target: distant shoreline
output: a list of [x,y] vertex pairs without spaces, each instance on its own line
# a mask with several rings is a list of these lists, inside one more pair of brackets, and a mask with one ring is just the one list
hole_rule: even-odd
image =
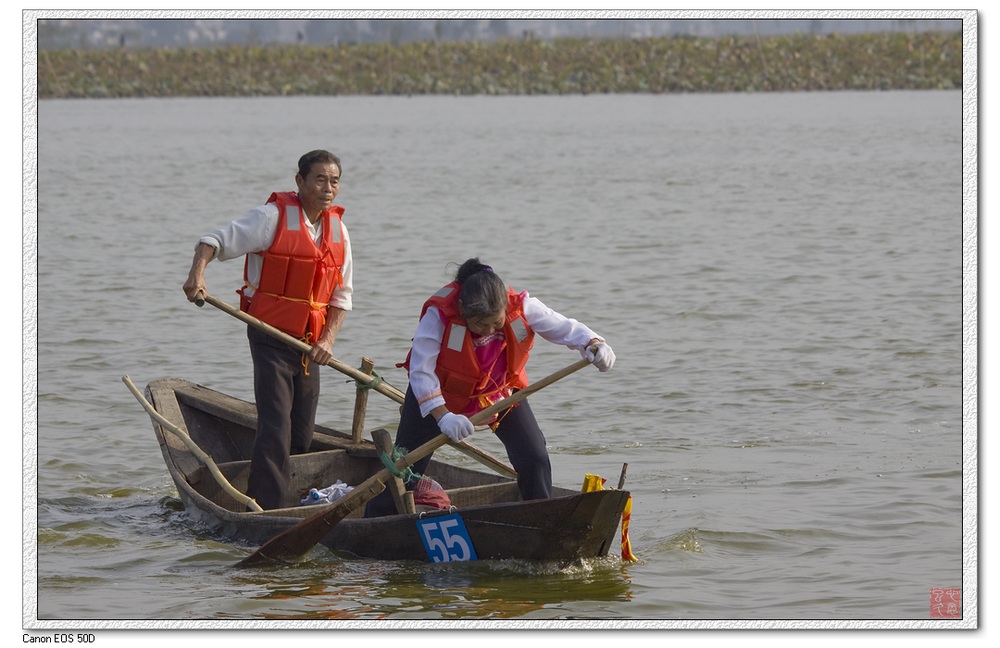
[[492,42],[422,42],[391,44],[228,46],[199,48],[87,50],[42,50],[38,52],[37,99],[167,97],[393,95],[556,95],[560,94],[774,92],[850,90],[962,89],[962,48],[961,33],[897,33],[691,38],[516,40]]

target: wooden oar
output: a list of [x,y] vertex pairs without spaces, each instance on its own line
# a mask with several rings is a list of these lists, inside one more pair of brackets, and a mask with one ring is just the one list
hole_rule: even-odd
[[[273,537],[236,566],[250,566],[273,561],[288,562],[301,557],[313,548],[338,523],[384,490],[386,482],[395,474],[386,467],[356,487],[341,499]],[[487,421],[494,415],[547,386],[590,364],[590,360],[583,359],[546,377],[481,411],[470,419],[475,426]],[[401,471],[430,454],[448,442],[448,436],[441,434],[395,462],[395,471]]]
[[[294,349],[307,354],[311,349],[310,345],[280,330],[213,296],[202,293],[195,301],[196,305],[201,306],[206,302],[248,324],[286,343]],[[354,379],[360,385],[367,386],[400,404],[404,402],[405,394],[388,383],[340,361],[332,358],[325,364]],[[513,468],[487,452],[467,442],[453,442],[449,439],[449,444],[484,465],[507,477],[516,478],[517,474]]]
[[[203,297],[196,298],[195,303],[199,306],[208,303],[238,319],[284,342],[297,351],[308,354],[312,347],[307,343],[288,334],[256,318],[224,301],[203,293]],[[326,364],[331,367],[367,386],[391,398],[401,404],[404,398],[404,393],[389,384],[363,372],[332,357]]]
[[242,503],[252,510],[259,512],[263,510],[255,500],[234,488],[221,472],[214,460],[198,446],[190,436],[158,412],[142,394],[126,374],[122,380],[144,408],[158,423],[181,439],[193,453],[200,459],[223,489],[237,501]]

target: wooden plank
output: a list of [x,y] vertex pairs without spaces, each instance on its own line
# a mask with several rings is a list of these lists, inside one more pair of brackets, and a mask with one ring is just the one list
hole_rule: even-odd
[[[401,478],[397,477],[393,477],[388,480],[387,485],[393,497],[396,507],[397,512],[404,514],[410,514],[415,513],[415,506],[413,502],[412,493],[408,493]],[[392,457],[393,444],[389,432],[382,428],[372,431],[372,437],[377,447],[383,452]]]
[[[352,430],[352,438],[355,443],[361,443],[363,436],[364,426],[369,389],[367,386],[363,386],[359,384],[357,390],[353,417]],[[362,357],[361,372],[370,377],[373,373],[374,369],[374,363],[369,357]]]

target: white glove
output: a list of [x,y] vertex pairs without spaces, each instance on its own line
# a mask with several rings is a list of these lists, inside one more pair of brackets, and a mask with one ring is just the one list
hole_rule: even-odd
[[471,421],[465,415],[457,415],[451,412],[446,412],[437,422],[440,430],[454,442],[458,442],[473,434],[474,427]]
[[[598,342],[597,344],[586,347],[581,351],[582,357],[593,363],[601,372],[605,372],[611,369],[614,363],[616,358],[615,354],[609,345],[604,342]],[[592,346],[596,348],[596,352],[591,350]]]

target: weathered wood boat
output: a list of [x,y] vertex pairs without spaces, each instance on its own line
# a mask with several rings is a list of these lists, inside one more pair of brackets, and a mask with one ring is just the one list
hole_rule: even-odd
[[[300,497],[311,488],[323,489],[339,480],[356,485],[384,468],[380,452],[372,442],[356,442],[350,435],[318,425],[309,452],[292,456],[292,483],[283,508],[261,511],[251,510],[245,498],[234,497],[172,426],[185,434],[218,465],[218,470],[239,493],[245,492],[256,425],[256,407],[250,403],[185,380],[168,378],[151,381],[144,392],[156,413],[172,425],[164,425],[151,413],[153,425],[167,467],[187,512],[222,539],[256,547],[315,513],[317,507],[300,505]],[[554,486],[552,499],[521,502],[514,479],[434,460],[425,472],[447,491],[452,509],[428,509],[376,518],[364,518],[360,509],[332,528],[320,543],[329,549],[361,557],[391,560],[437,560],[427,542],[427,520],[458,514],[478,559],[518,559],[568,561],[605,556],[613,545],[629,495],[626,490],[601,490],[584,493]]]

